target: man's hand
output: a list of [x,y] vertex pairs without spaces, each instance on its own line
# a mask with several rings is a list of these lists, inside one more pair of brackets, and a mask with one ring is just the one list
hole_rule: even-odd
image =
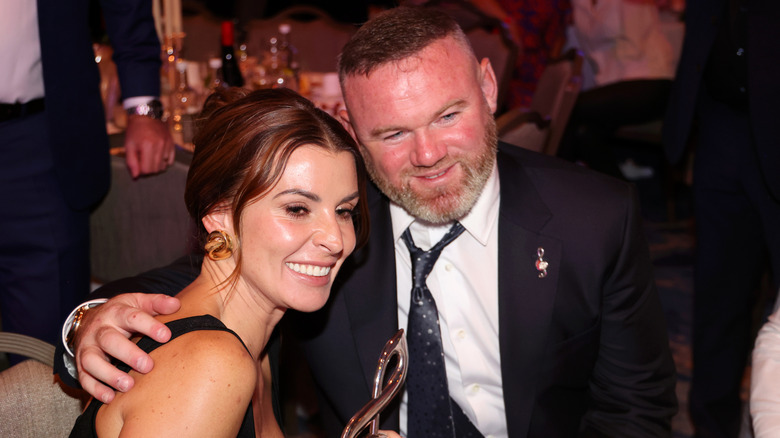
[[91,395],[105,403],[112,401],[115,395],[113,390],[102,382],[122,392],[129,390],[134,384],[132,377],[114,367],[110,362],[110,356],[127,364],[140,373],[148,373],[153,367],[152,359],[127,338],[136,334],[145,335],[159,342],[167,342],[172,334],[167,327],[152,316],[173,313],[179,309],[180,303],[178,299],[164,295],[136,293],[119,295],[98,307],[86,312],[75,338],[75,357],[81,385]]
[[174,143],[167,125],[162,121],[139,115],[129,115],[127,123],[127,128],[125,132],[125,150],[127,167],[132,177],[136,178],[141,175],[158,173],[163,171],[173,164],[175,156]]

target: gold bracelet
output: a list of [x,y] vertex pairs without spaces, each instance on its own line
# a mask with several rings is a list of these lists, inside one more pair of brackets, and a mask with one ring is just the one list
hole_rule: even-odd
[[108,301],[107,299],[97,299],[86,302],[74,309],[68,317],[62,331],[62,341],[66,352],[72,357],[76,356],[73,351],[74,343],[78,328],[79,328],[87,311],[92,308],[96,307]]

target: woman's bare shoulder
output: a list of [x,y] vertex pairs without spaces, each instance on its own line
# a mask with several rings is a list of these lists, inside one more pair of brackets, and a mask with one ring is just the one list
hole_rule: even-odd
[[224,331],[212,330],[201,330],[182,335],[150,353],[155,363],[153,370],[145,375],[132,372],[136,383],[133,389],[126,393],[118,395],[115,401],[102,409],[108,415],[120,415],[123,433],[128,432],[139,435],[149,434],[159,436],[161,430],[170,431],[171,436],[184,434],[188,436],[235,436],[240,426],[256,385],[257,373],[256,362],[235,335]]

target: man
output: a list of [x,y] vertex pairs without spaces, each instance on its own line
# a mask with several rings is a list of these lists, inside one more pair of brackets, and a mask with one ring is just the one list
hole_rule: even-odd
[[[11,0],[4,3],[0,21],[0,143],[0,267],[0,304],[3,331],[22,333],[56,344],[59,338],[59,321],[89,293],[89,211],[107,192],[110,179],[109,148],[99,87],[100,80],[89,31],[89,1]],[[149,0],[130,1],[103,1],[103,10],[120,77],[122,95],[128,108],[134,112],[137,105],[142,115],[129,115],[125,142],[128,167],[133,176],[162,171],[173,162],[173,144],[165,124],[150,117],[147,103],[160,95],[160,52]]]
[[[676,163],[687,154],[689,143],[695,144],[693,189],[696,224],[696,253],[694,269],[693,334],[692,341],[693,365],[690,395],[690,411],[697,437],[737,437],[742,423],[742,382],[755,334],[755,304],[764,302],[758,294],[767,271],[771,274],[771,295],[780,287],[780,138],[776,125],[780,115],[780,84],[777,79],[780,68],[780,47],[776,42],[780,36],[780,3],[775,1],[749,0],[689,0],[686,5],[686,35],[664,125],[664,142],[669,161]],[[757,313],[763,318],[764,308]]]
[[[436,303],[446,375],[445,417],[461,436],[534,437],[613,436],[670,436],[670,420],[676,409],[674,368],[633,191],[629,186],[566,163],[501,143],[498,152],[494,119],[497,85],[489,60],[477,62],[461,29],[445,14],[426,9],[395,8],[366,23],[343,49],[339,68],[347,107],[340,117],[359,142],[372,179],[368,199],[373,229],[367,246],[345,262],[326,308],[312,314],[298,314],[289,323],[300,339],[320,392],[320,407],[330,436],[337,436],[348,419],[368,400],[378,351],[399,327],[410,328],[417,291],[428,288]],[[89,314],[79,333],[78,367],[84,388],[108,401],[114,394],[95,379],[129,390],[133,382],[107,363],[100,349],[146,373],[151,366],[149,358],[139,353],[116,330],[154,334],[154,338],[167,339],[167,330],[144,312],[170,312],[177,304],[169,299],[135,294],[119,297]],[[407,393],[383,415],[383,428],[399,430],[404,437],[439,436],[415,428],[429,426],[417,416],[421,384],[407,384]],[[421,269],[407,247],[431,247],[457,222],[466,230],[442,250],[424,287],[412,282],[413,272]],[[410,361],[409,380],[427,373],[414,365],[417,330],[409,329]],[[159,281],[187,278],[184,269]]]

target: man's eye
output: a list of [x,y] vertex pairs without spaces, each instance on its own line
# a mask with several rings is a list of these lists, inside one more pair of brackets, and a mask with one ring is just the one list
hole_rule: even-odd
[[386,136],[384,139],[387,140],[394,140],[400,138],[403,132],[399,131]]
[[453,119],[456,117],[457,113],[453,112],[445,115],[441,117],[444,121],[448,121]]

